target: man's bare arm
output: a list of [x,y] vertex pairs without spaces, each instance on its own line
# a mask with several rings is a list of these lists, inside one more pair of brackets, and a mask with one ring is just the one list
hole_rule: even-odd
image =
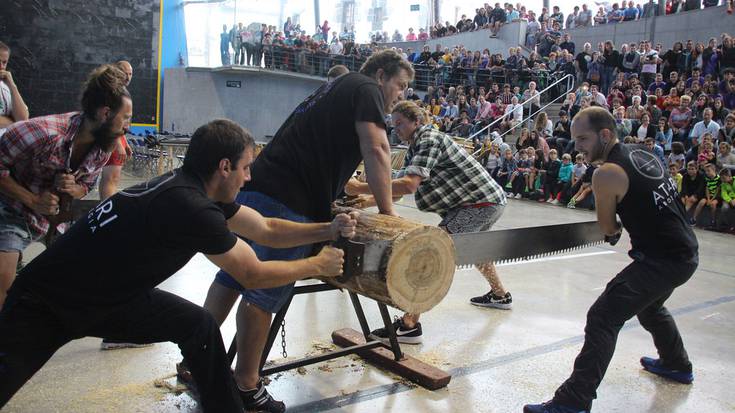
[[261,245],[276,248],[287,248],[334,240],[340,235],[349,238],[353,236],[356,223],[357,213],[351,215],[339,214],[332,223],[301,223],[275,218],[266,218],[251,208],[241,206],[236,214],[227,221],[228,228],[234,232]]
[[368,183],[375,197],[378,208],[381,213],[389,215],[396,215],[393,209],[392,201],[391,180],[391,163],[390,148],[385,130],[378,124],[371,122],[356,122],[356,128],[359,138],[361,152],[364,160]]
[[604,164],[593,173],[592,184],[595,200],[598,222],[602,230],[605,235],[614,235],[620,232],[621,228],[618,223],[616,216],[616,208],[619,201],[624,197],[627,192],[629,183],[627,175],[620,166],[612,164]]
[[253,250],[242,240],[238,239],[235,245],[230,250],[223,254],[213,255],[206,255],[209,260],[232,276],[240,284],[246,288],[271,288],[286,285],[302,279],[317,276],[336,276],[342,273],[343,257],[343,251],[330,247],[324,247],[318,256],[292,261],[260,261]]

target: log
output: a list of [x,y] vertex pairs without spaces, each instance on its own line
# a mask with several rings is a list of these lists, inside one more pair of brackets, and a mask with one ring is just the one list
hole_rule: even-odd
[[[325,282],[370,298],[407,312],[416,314],[428,311],[442,300],[450,288],[455,270],[455,251],[451,237],[442,229],[405,219],[363,211],[360,211],[354,242],[366,242],[378,240],[388,240],[390,244],[383,254],[378,271],[366,272],[341,282],[334,278],[322,278]],[[354,209],[335,207],[333,213],[348,213]]]

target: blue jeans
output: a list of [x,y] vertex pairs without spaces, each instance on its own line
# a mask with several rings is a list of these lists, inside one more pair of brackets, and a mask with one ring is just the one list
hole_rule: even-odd
[[29,229],[26,219],[23,215],[0,201],[0,252],[22,252],[33,240],[32,234]]
[[[216,276],[215,281],[224,286],[241,292],[243,299],[265,311],[273,313],[278,312],[288,299],[293,291],[294,283],[279,287],[263,289],[247,289],[239,284],[234,278],[224,271],[220,270]],[[236,201],[240,204],[252,208],[265,217],[272,218],[279,218],[301,223],[312,222],[308,219],[294,212],[281,203],[259,192],[249,192],[243,191],[238,194]],[[255,252],[259,260],[264,261],[278,260],[289,261],[304,258],[311,252],[312,245],[307,245],[291,248],[273,248],[260,245],[248,240],[245,240]]]

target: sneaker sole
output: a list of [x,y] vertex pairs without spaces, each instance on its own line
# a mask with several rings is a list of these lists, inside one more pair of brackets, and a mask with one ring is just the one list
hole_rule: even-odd
[[151,343],[147,344],[121,343],[107,343],[103,342],[100,346],[100,350],[114,350],[130,348],[140,348],[151,347],[155,344]]
[[[415,337],[397,336],[397,340],[399,344],[407,344],[414,345],[421,344],[422,342],[422,337]],[[382,338],[380,339],[385,345],[390,345],[390,341],[389,338]]]
[[470,304],[480,307],[487,308],[493,308],[505,310],[509,310],[512,309],[512,303],[510,304],[488,303],[489,304],[484,303],[480,303],[470,302]]

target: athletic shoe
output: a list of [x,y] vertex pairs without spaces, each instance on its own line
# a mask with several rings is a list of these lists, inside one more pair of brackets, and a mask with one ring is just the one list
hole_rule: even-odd
[[523,413],[589,413],[589,410],[581,410],[561,405],[552,401],[550,401],[545,403],[533,405],[525,405],[523,409]]
[[[397,340],[399,343],[410,344],[420,344],[422,341],[422,330],[421,323],[417,323],[413,328],[407,328],[404,324],[402,318],[396,317],[393,323],[393,328],[396,334]],[[372,331],[372,334],[384,340],[389,340],[389,335],[386,328],[381,328]]]
[[552,205],[559,205],[560,203],[560,201],[556,199],[553,199],[551,202]]
[[512,308],[512,296],[508,291],[503,297],[495,295],[491,291],[486,294],[478,297],[474,297],[470,299],[470,303],[473,305],[490,308],[494,308],[508,310]]
[[516,195],[515,193],[515,199],[520,199],[522,198],[522,194],[521,193],[517,193]]
[[552,203],[553,199],[554,200],[553,198],[550,198],[546,200],[546,203]]
[[691,384],[693,380],[693,373],[689,371],[671,369],[664,367],[659,359],[655,359],[648,357],[643,357],[639,360],[645,370],[657,375],[676,381],[683,384]]
[[573,197],[572,197],[567,205],[567,208],[571,209],[575,209],[576,207],[576,199]]
[[120,342],[113,341],[109,339],[103,339],[100,346],[100,350],[112,350],[130,348],[140,348],[149,347],[153,346],[153,343],[146,343],[142,344],[138,343]]
[[282,413],[286,411],[285,404],[281,401],[275,400],[267,391],[263,380],[261,377],[255,389],[244,391],[238,389],[246,411],[264,412],[271,413]]

